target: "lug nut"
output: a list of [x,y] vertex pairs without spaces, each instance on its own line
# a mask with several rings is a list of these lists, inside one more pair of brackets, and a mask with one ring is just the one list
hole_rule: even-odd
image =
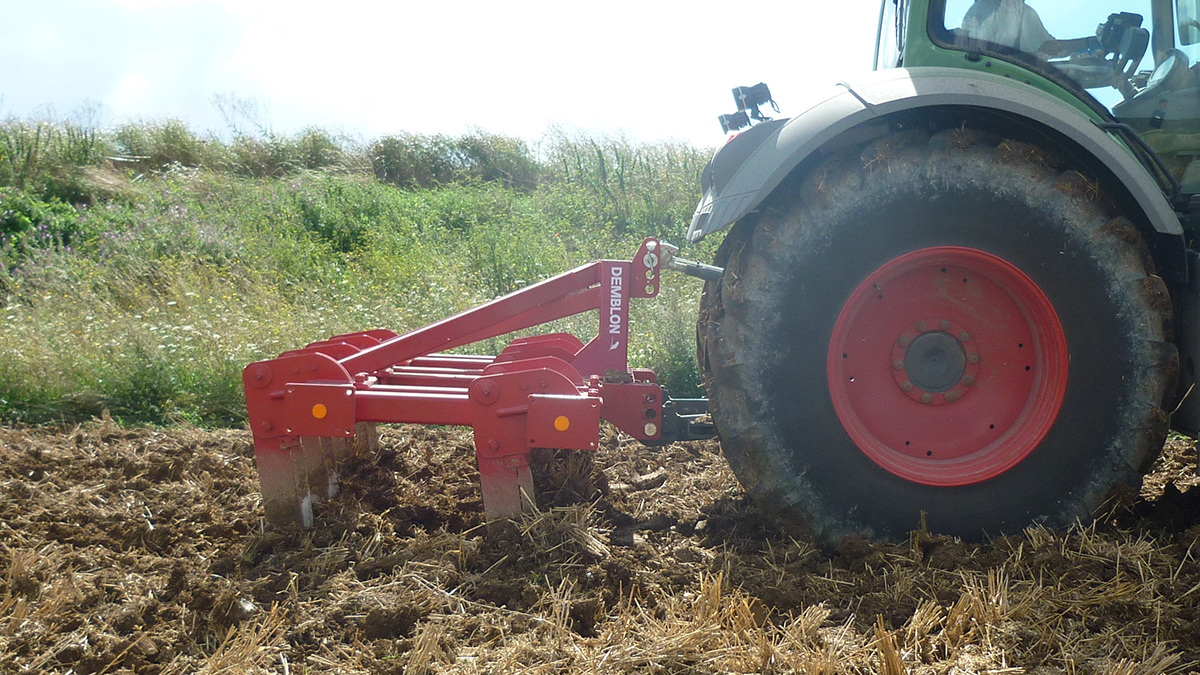
[[907,347],[910,343],[910,339],[906,336],[901,336],[898,341],[899,347]]
[[942,330],[948,330],[951,326],[951,321],[942,319],[939,324],[939,325]]
[[947,402],[952,402],[959,398],[960,394],[954,391],[950,391],[945,393],[944,397]]
[[916,325],[917,331],[923,332],[927,330],[927,325],[925,321],[919,321]]
[[902,360],[893,361],[892,366],[895,370],[901,370],[904,368],[904,364]]
[[932,394],[926,393],[921,396],[921,402],[925,404],[931,404],[933,400]]
[[979,359],[979,358],[978,354],[973,353],[968,356],[968,361],[973,364],[978,363]]
[[912,382],[906,381],[900,385],[903,391],[908,392],[912,391],[913,387]]
[[959,339],[963,342],[969,341],[971,336],[968,332],[964,331],[959,334]]
[[962,384],[965,386],[972,386],[975,382],[974,378],[970,376],[967,376],[962,379]]

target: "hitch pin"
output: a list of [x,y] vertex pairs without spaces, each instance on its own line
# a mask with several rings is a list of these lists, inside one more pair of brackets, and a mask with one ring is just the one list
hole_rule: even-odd
[[680,249],[676,246],[666,242],[661,242],[663,261],[666,267],[706,281],[719,281],[724,272],[724,268],[704,264],[697,261],[676,257]]

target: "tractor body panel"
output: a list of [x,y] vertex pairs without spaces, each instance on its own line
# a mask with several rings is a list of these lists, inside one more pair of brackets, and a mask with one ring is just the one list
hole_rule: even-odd
[[702,176],[704,195],[694,215],[687,237],[692,243],[726,227],[759,208],[784,179],[809,158],[818,156],[820,150],[843,135],[856,138],[873,133],[868,127],[898,113],[955,106],[1011,117],[1015,125],[1038,128],[1039,133],[1055,136],[1078,153],[1100,175],[1108,174],[1106,187],[1136,204],[1142,230],[1179,240],[1177,250],[1168,254],[1184,271],[1182,231],[1178,217],[1161,188],[1125,146],[1097,126],[1096,122],[1052,95],[996,76],[955,69],[931,67],[887,70],[842,84],[831,95],[794,118],[759,125],[733,139],[717,152]]

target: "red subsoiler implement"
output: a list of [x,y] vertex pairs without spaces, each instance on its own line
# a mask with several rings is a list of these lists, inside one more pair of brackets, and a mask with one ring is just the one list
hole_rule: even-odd
[[[659,290],[660,268],[675,248],[648,237],[631,261],[596,261],[404,335],[378,330],[342,335],[246,367],[243,377],[266,515],[272,523],[313,522],[313,504],[336,495],[337,484],[332,465],[337,449],[372,423],[406,423],[473,426],[486,518],[515,517],[534,495],[529,455],[534,448],[596,450],[602,418],[641,442],[652,445],[713,436],[712,426],[696,421],[708,410],[705,399],[671,400],[651,370],[627,368],[630,299],[656,297]],[[599,333],[587,345],[571,334],[555,333],[515,339],[497,356],[445,354],[441,352],[591,310],[599,310]],[[678,259],[670,265],[700,277],[721,270]]]

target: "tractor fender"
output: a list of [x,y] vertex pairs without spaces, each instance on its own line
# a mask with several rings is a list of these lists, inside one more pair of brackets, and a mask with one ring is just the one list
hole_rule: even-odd
[[690,243],[725,228],[758,208],[792,171],[830,141],[860,125],[897,113],[920,108],[958,106],[986,109],[1036,123],[1069,140],[1111,172],[1117,190],[1125,189],[1155,232],[1182,240],[1182,230],[1178,217],[1160,187],[1129,150],[1076,109],[1050,95],[1001,77],[947,68],[924,68],[884,70],[833,88],[828,96],[796,117],[759,124],[729,141],[706,165],[701,180],[704,195],[694,215],[686,237]]

